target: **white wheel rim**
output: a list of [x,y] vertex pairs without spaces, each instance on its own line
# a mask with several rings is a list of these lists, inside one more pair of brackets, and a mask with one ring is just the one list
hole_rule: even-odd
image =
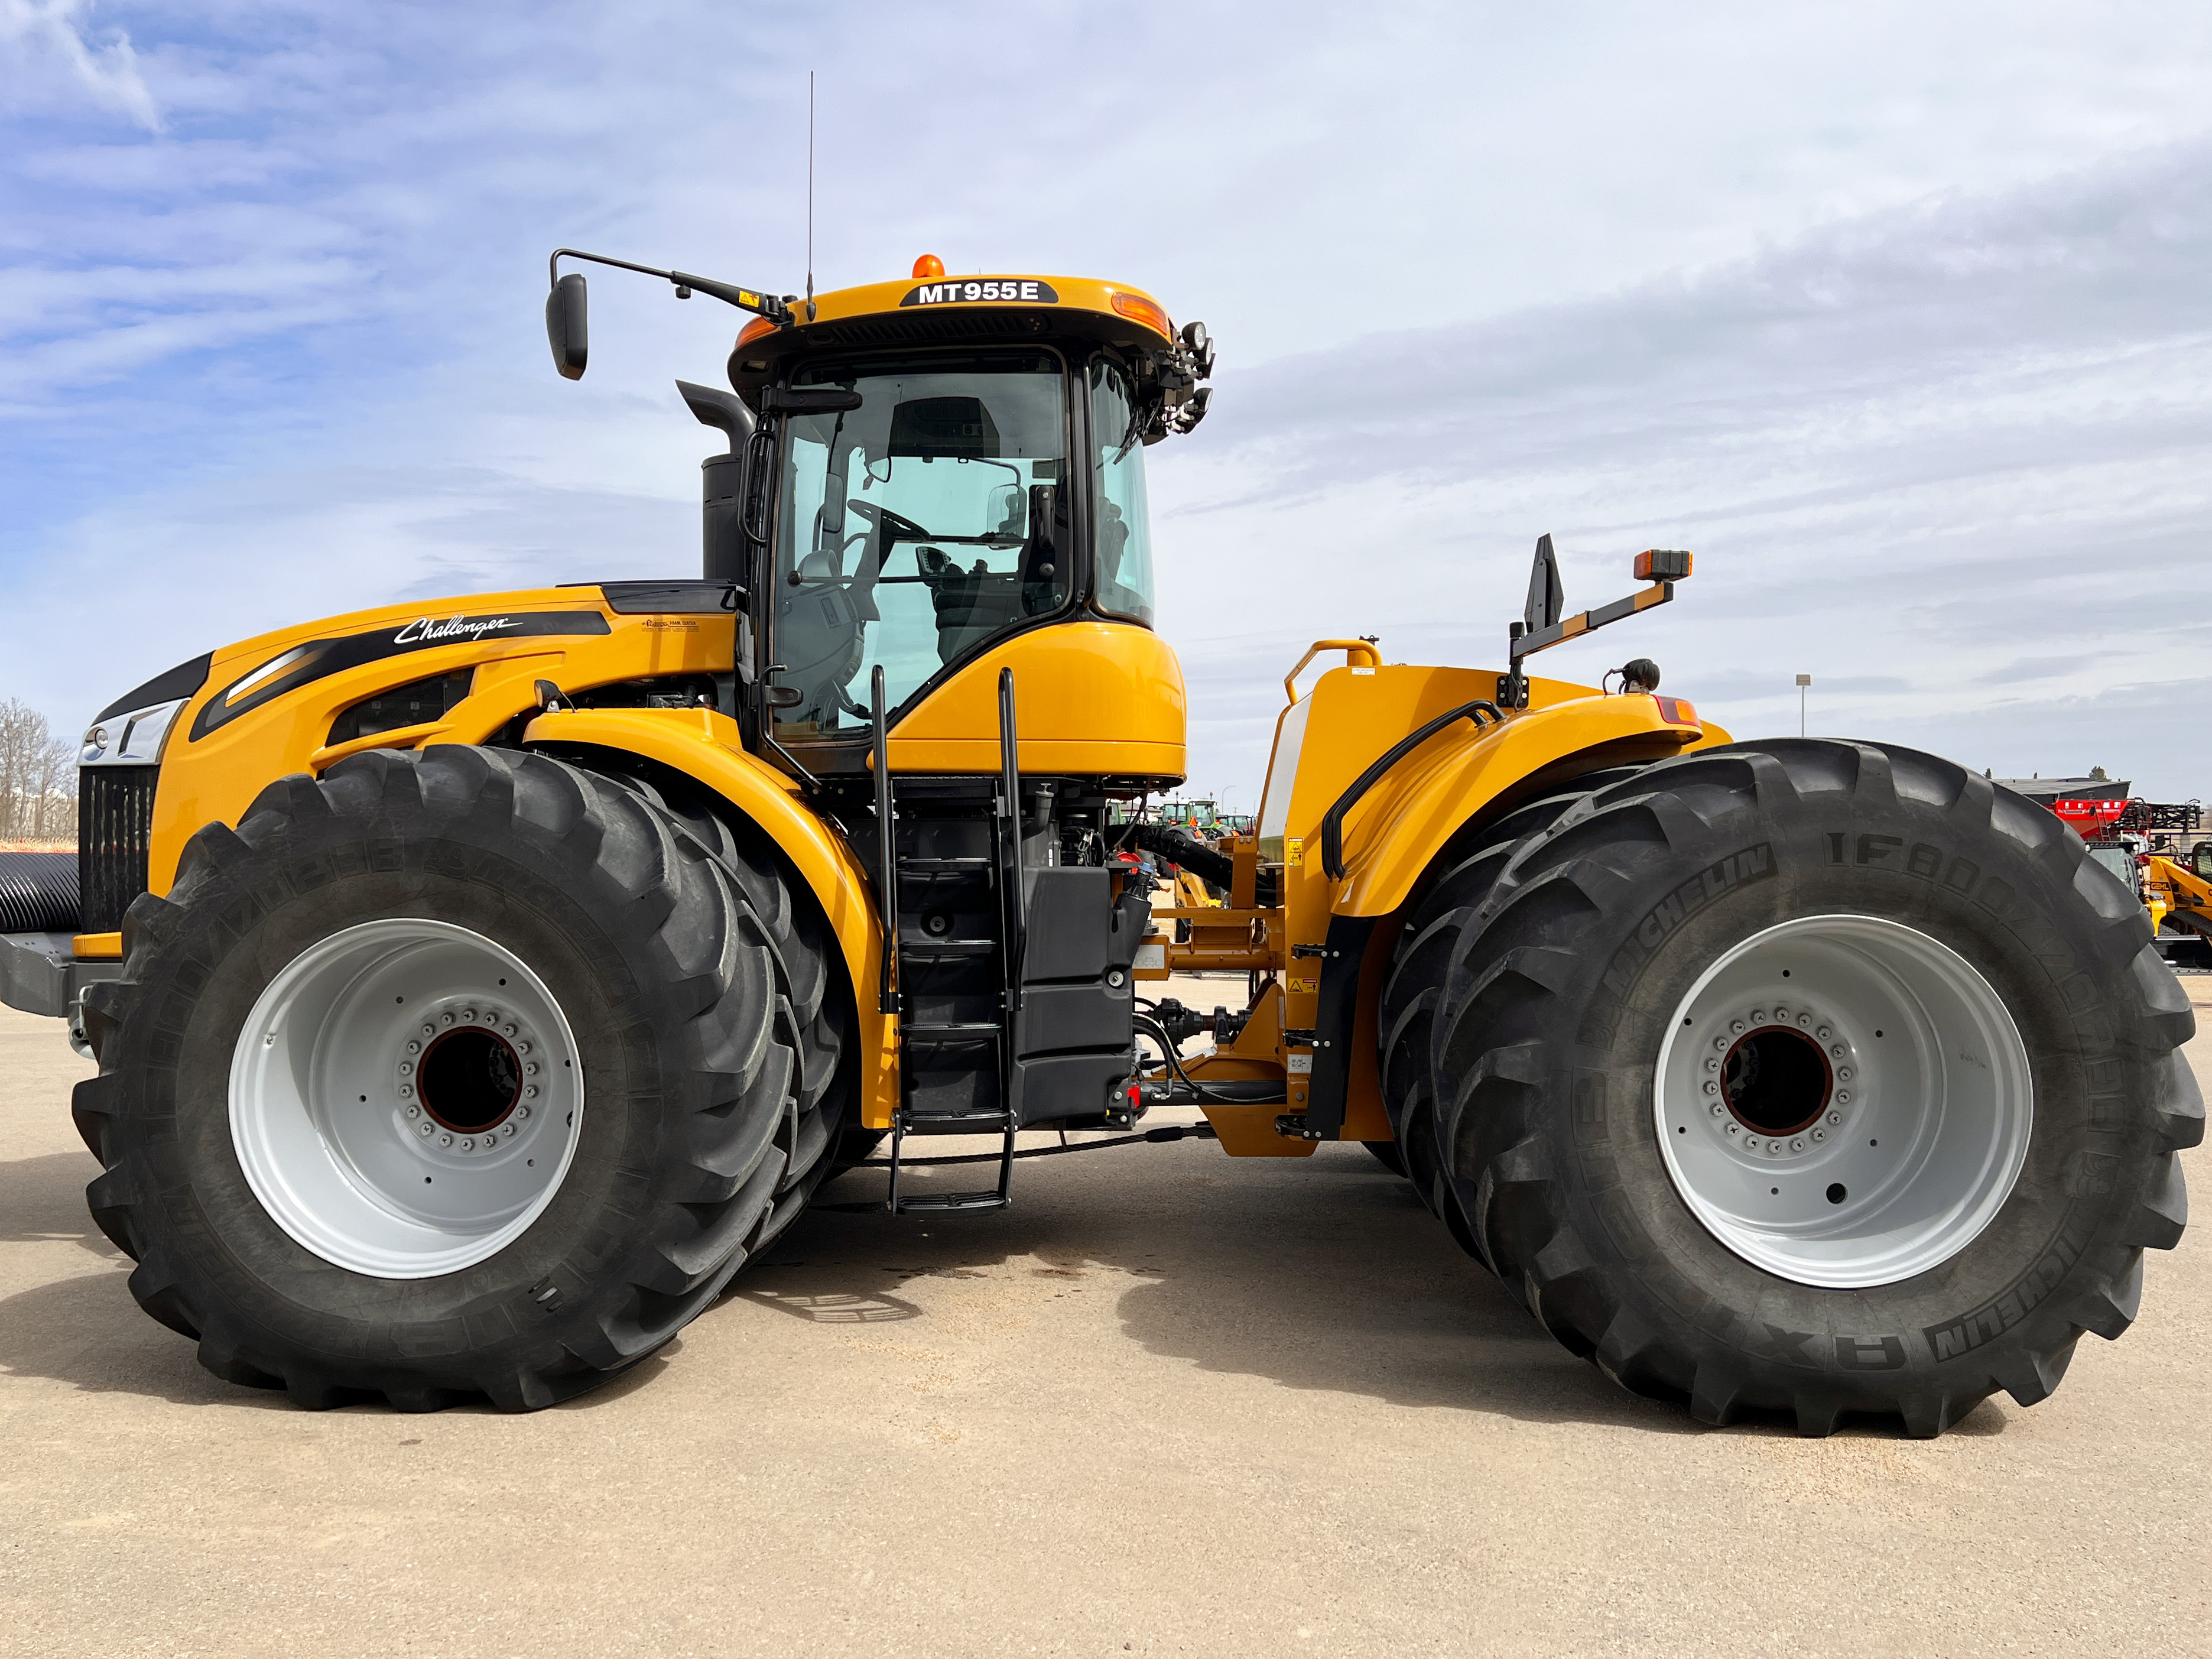
[[471,930],[431,920],[398,918],[348,927],[309,947],[279,973],[258,998],[239,1036],[230,1073],[229,1110],[234,1144],[248,1184],[270,1216],[296,1243],[333,1265],[375,1278],[409,1279],[453,1273],[493,1256],[529,1228],[557,1192],[574,1152],[583,1109],[581,1063],[568,1023],[544,983],[511,951]]
[[1733,1253],[1780,1278],[1820,1287],[1857,1288],[1898,1282],[1948,1261],[1984,1229],[2012,1192],[2029,1147],[2033,1089],[2028,1058],[2016,1025],[1989,981],[1955,951],[1916,929],[1870,916],[1837,915],[1800,918],[1746,939],[1707,969],[1677,1007],[1660,1050],[1654,1093],[1656,1127],[1674,1186],[1698,1220]]

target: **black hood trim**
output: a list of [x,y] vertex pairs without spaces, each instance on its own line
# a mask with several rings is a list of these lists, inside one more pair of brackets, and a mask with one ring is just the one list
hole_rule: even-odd
[[315,680],[381,659],[462,643],[553,635],[599,636],[611,632],[605,615],[595,610],[418,618],[398,628],[387,626],[372,632],[307,642],[278,655],[297,655],[292,665],[232,703],[226,701],[233,689],[267,670],[272,659],[254,666],[202,706],[192,722],[189,738],[195,741],[234,720]]
[[211,651],[173,667],[110,703],[94,717],[93,724],[99,724],[123,714],[193,696],[205,684],[212,664]]

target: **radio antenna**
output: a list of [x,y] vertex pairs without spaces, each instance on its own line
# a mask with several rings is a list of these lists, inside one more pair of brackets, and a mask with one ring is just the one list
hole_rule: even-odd
[[815,71],[809,71],[806,260],[806,313],[809,322],[814,320],[816,314],[812,248],[814,208],[815,110]]

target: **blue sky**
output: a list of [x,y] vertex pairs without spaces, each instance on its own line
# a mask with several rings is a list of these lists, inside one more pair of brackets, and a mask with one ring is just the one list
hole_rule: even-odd
[[1572,605],[1615,597],[1637,547],[1692,546],[1700,566],[1674,607],[1547,659],[1573,678],[1639,653],[1741,734],[1796,729],[1795,672],[1814,673],[1814,729],[1908,741],[2004,774],[2106,766],[2161,799],[2212,793],[2203,726],[2212,643],[2212,11],[2167,4],[1527,5],[817,5],[799,15],[708,4],[407,6],[0,0],[0,692],[33,701],[66,730],[137,679],[226,639],[364,604],[544,580],[682,572],[696,562],[696,459],[712,447],[670,386],[719,374],[732,313],[643,281],[594,280],[592,372],[573,386],[551,374],[540,325],[545,252],[564,242],[790,290],[803,282],[805,72],[821,72],[816,265],[823,287],[899,276],[926,249],[954,268],[1092,273],[1143,283],[1222,341],[1214,411],[1199,434],[1152,450],[1165,633],[1182,651],[1194,698],[1194,784],[1252,799],[1284,669],[1316,635],[1377,632],[1390,660],[1493,659],[1538,532],[1559,538]]

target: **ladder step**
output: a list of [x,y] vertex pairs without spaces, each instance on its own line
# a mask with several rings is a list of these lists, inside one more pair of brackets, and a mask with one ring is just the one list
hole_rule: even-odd
[[940,1128],[950,1126],[969,1127],[977,1130],[1005,1128],[1012,1114],[1001,1107],[971,1111],[930,1112],[903,1109],[901,1115],[904,1125],[909,1131],[926,1127]]
[[998,948],[994,939],[946,939],[926,938],[910,941],[902,939],[898,945],[898,953],[902,957],[917,962],[973,958],[989,955]]
[[971,878],[977,876],[993,876],[995,872],[995,860],[988,857],[902,857],[896,861],[900,877],[915,876],[925,878]]
[[998,1042],[1002,1028],[996,1023],[941,1023],[938,1024],[902,1024],[899,1036],[911,1046],[928,1047],[982,1046]]
[[995,1190],[964,1193],[925,1195],[902,1194],[896,1201],[895,1212],[902,1214],[920,1212],[982,1212],[1006,1207],[1011,1200]]

